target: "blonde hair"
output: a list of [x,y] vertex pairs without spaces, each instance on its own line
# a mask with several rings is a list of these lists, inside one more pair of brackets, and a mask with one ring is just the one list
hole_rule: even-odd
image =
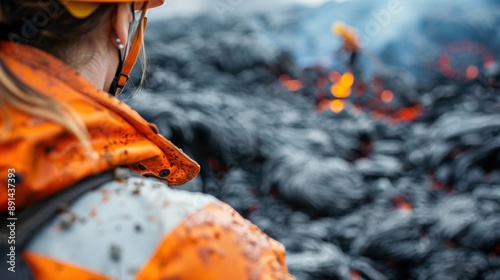
[[0,81],[1,91],[0,98],[2,101],[2,110],[6,120],[4,123],[4,132],[7,134],[12,128],[12,122],[7,115],[8,114],[6,106],[7,104],[18,110],[34,116],[43,118],[59,124],[65,128],[79,140],[87,153],[91,153],[91,148],[88,131],[83,121],[72,108],[40,93],[26,86],[10,73],[10,71],[0,62]]

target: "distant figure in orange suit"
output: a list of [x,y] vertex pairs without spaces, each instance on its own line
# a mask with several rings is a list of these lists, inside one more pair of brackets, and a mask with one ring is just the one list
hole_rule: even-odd
[[342,37],[343,41],[342,46],[340,50],[343,50],[350,53],[349,64],[350,67],[354,67],[359,52],[361,48],[361,45],[358,38],[358,35],[354,28],[351,27],[344,23],[339,21],[340,22],[335,22],[332,26],[332,33]]

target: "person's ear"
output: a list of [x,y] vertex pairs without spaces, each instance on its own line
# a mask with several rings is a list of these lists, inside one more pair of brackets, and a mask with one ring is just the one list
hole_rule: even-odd
[[133,18],[133,16],[131,12],[130,3],[120,3],[116,9],[116,13],[114,17],[113,27],[116,32],[117,37],[121,40],[121,44],[126,45],[128,41],[129,31],[129,27]]

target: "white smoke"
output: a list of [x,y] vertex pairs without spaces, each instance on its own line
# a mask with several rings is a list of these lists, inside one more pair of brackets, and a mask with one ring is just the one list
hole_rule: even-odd
[[[155,19],[168,18],[180,16],[191,16],[203,13],[212,13],[217,17],[217,6],[223,5],[227,5],[233,8],[232,11],[236,14],[242,14],[256,12],[262,12],[269,11],[273,9],[281,9],[298,4],[309,6],[317,6],[326,2],[330,2],[332,0],[255,0],[251,1],[235,0],[167,0],[163,6],[151,11],[149,15],[150,19]],[[345,2],[351,0],[336,0],[333,2]]]

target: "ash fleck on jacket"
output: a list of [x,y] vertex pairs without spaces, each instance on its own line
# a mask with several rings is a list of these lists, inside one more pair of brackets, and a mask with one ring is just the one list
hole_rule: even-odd
[[[167,279],[171,280],[198,279],[228,279],[232,280],[255,279],[294,279],[288,274],[284,259],[284,246],[271,239],[225,204],[210,196],[171,189],[165,184],[180,185],[195,177],[200,167],[181,151],[159,134],[155,126],[148,123],[129,107],[107,93],[98,90],[66,64],[40,50],[26,46],[0,42],[0,60],[6,68],[28,86],[75,109],[88,127],[95,155],[86,158],[81,144],[60,125],[28,115],[11,107],[7,108],[8,116],[13,123],[13,130],[0,138],[0,174],[7,175],[9,169],[16,169],[16,209],[26,208],[70,188],[83,179],[93,175],[125,166],[140,174],[159,178],[165,183],[137,176],[105,183],[86,193],[36,232],[22,255],[36,279]],[[8,194],[6,188],[0,188],[0,200],[4,213],[7,208]],[[0,119],[0,125],[5,124],[6,119]]]

